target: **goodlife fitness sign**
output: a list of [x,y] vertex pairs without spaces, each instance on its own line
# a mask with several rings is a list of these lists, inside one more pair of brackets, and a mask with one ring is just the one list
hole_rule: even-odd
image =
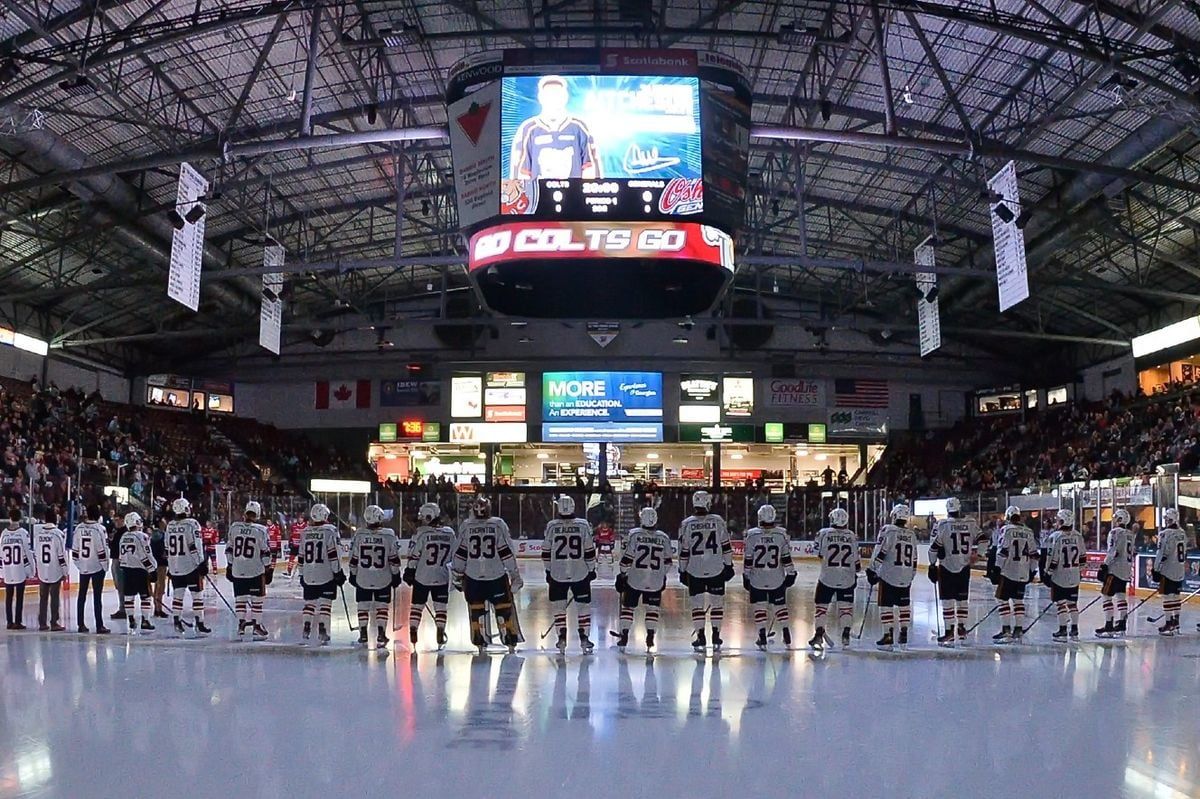
[[542,221],[507,223],[488,228],[470,237],[469,271],[513,261],[593,258],[661,258],[699,262],[732,270],[734,266],[732,237],[710,226],[689,222],[652,222],[616,223],[605,221]]

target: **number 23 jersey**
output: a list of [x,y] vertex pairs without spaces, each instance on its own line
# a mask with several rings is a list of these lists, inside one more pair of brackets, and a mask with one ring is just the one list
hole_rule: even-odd
[[840,589],[852,588],[856,583],[859,560],[859,545],[856,535],[849,529],[830,528],[820,529],[815,540],[816,552],[821,561],[819,581],[829,588]]
[[756,589],[772,591],[781,587],[786,576],[796,572],[791,558],[789,537],[779,528],[767,529],[756,527],[746,532],[744,543],[743,575],[747,577],[751,586]]
[[910,586],[914,578],[917,555],[917,543],[915,533],[911,530],[888,523],[881,529],[872,558],[874,570],[882,580],[893,586],[902,588]]

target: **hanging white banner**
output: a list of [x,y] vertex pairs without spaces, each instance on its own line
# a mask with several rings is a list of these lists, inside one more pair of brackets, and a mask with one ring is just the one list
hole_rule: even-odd
[[177,227],[173,234],[170,258],[168,285],[168,297],[197,312],[199,303],[204,242],[206,204],[200,200],[207,192],[210,183],[189,164],[183,161],[180,166],[175,213],[177,217],[176,224],[182,221],[182,227]]
[[[921,295],[917,300],[920,354],[924,358],[941,347],[939,302],[937,296],[937,272],[918,272],[915,276],[916,285]],[[914,261],[918,266],[935,267],[935,252],[932,243],[926,242],[917,247],[914,252]]]
[[990,202],[990,214],[993,232],[999,302],[999,310],[1003,312],[1029,297],[1029,292],[1025,245],[1023,231],[1016,223],[1022,212],[1015,163],[1011,161],[989,181],[989,189],[1001,198]]
[[[262,274],[262,291],[260,315],[259,345],[277,355],[280,353],[280,349],[283,303],[281,297],[284,281],[282,272],[273,271]],[[277,270],[282,268],[285,258],[283,246],[274,245],[264,248],[264,269]]]

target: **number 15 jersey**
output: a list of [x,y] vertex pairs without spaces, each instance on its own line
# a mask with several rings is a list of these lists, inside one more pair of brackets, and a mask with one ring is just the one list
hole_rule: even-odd
[[892,524],[887,524],[881,529],[872,558],[874,570],[882,580],[893,586],[902,588],[910,586],[914,578],[917,556],[917,543],[915,533],[911,530]]
[[972,518],[949,518],[937,522],[931,537],[929,555],[930,563],[937,563],[940,559],[942,568],[956,574],[969,567],[974,548],[980,537],[980,528]]
[[827,587],[837,589],[845,589],[853,587],[856,583],[859,560],[859,544],[856,536],[851,530],[827,527],[820,530],[815,540],[816,553],[821,560],[819,581]]

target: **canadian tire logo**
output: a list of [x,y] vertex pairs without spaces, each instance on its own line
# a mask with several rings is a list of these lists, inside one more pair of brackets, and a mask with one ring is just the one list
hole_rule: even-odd
[[484,126],[490,113],[491,101],[482,105],[473,102],[465,113],[459,115],[456,119],[458,125],[470,140],[473,146],[477,146]]

